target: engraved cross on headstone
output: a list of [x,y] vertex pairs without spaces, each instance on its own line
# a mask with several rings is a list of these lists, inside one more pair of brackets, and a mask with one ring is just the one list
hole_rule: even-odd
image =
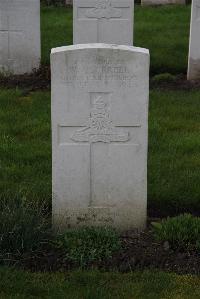
[[[86,123],[81,126],[71,126],[63,124],[59,125],[59,144],[66,146],[71,143],[80,144],[87,143],[90,148],[89,152],[90,158],[90,200],[89,207],[94,207],[99,205],[95,203],[95,194],[97,193],[94,186],[95,184],[97,173],[101,173],[106,169],[105,165],[106,165],[109,153],[109,145],[114,144],[120,143],[122,146],[128,143],[134,146],[139,146],[136,141],[135,145],[132,139],[131,132],[133,128],[139,128],[142,126],[138,124],[125,126],[115,126],[112,120],[110,113],[110,99],[113,93],[105,92],[90,92],[90,114]],[[109,196],[109,191],[104,189],[105,193],[105,203],[106,201],[106,197]],[[99,150],[101,153],[99,156]],[[110,178],[104,178],[108,180]],[[101,169],[102,166],[103,171]]]
[[14,29],[10,26],[10,16],[2,16],[0,22],[1,20],[0,27],[0,34],[6,34],[7,36],[7,65],[9,69],[12,65],[14,61],[12,57],[11,50],[11,43],[12,35],[18,33],[22,33],[22,30]]
[[100,38],[101,30],[102,30],[101,25],[104,19],[110,20],[111,19],[120,19],[122,16],[122,11],[120,8],[116,8],[112,5],[110,0],[104,0],[106,1],[101,1],[98,3],[96,3],[96,6],[91,8],[87,8],[85,16],[90,19],[95,19],[97,22],[97,42],[100,42]]

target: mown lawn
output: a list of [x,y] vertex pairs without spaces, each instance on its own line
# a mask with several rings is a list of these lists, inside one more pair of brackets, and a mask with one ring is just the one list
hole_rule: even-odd
[[171,91],[152,91],[150,94],[149,129],[148,184],[148,199],[149,207],[154,215],[157,210],[159,214],[165,216],[187,211],[200,214],[200,131],[200,91]]
[[[182,5],[177,6],[171,5],[172,6],[152,7],[143,7],[136,5],[135,7],[134,34],[134,45],[150,49],[151,59],[151,74],[165,73],[168,72],[173,74],[186,73],[187,67],[187,61],[189,42],[189,31],[190,13],[191,7]],[[41,12],[42,46],[42,63],[49,64],[49,56],[51,48],[66,45],[72,44],[73,37],[72,26],[72,9],[64,8],[43,7]]]
[[[200,140],[199,136],[200,128],[200,110],[199,91],[161,91],[153,90],[150,94],[149,139],[148,184],[148,203],[151,214],[158,214],[163,216],[175,214],[186,211],[195,212],[200,210]],[[0,165],[1,169],[0,174],[0,198],[13,198],[17,195],[30,201],[34,201],[38,199],[46,202],[50,207],[51,203],[51,140],[50,117],[50,92],[35,92],[28,95],[24,94],[22,90],[0,90]]]
[[22,90],[0,90],[0,165],[1,169],[0,174],[0,197],[12,198],[18,196],[33,201],[37,199],[44,200],[50,203],[51,199],[51,153],[50,110],[50,92],[40,92],[24,95]]
[[4,268],[0,268],[0,297],[6,299],[14,299],[18,298],[23,299],[39,298],[72,299],[155,299],[200,299],[200,278],[192,276],[181,276],[160,272],[147,271],[131,273],[127,274],[113,273],[87,272],[73,272],[46,274],[38,273],[36,274],[8,269]]

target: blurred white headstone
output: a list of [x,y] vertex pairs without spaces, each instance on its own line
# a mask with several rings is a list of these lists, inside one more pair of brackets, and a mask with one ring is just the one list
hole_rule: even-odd
[[192,3],[191,19],[190,32],[189,56],[188,63],[188,75],[187,73],[188,80],[191,80],[200,79],[200,0],[193,0]]
[[124,45],[133,45],[133,20],[134,0],[74,0],[73,10],[74,14],[73,20],[74,22],[73,26],[74,44],[91,43],[104,43]]
[[38,69],[40,65],[41,52],[40,45],[40,0],[0,0],[0,72],[5,72],[17,74],[31,73],[34,69]]

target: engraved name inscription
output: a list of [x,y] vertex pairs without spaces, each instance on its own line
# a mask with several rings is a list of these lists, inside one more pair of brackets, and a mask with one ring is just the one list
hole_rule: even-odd
[[85,127],[78,130],[72,135],[71,139],[76,142],[87,142],[91,143],[100,142],[108,143],[113,142],[125,142],[129,140],[129,133],[127,132],[120,131],[114,126],[110,116],[106,101],[106,93],[97,94],[90,112],[90,117]]
[[102,57],[97,57],[95,61],[91,61],[89,60],[82,64],[76,62],[72,63],[69,62],[66,72],[64,80],[67,84],[76,85],[83,87],[87,86],[89,81],[101,81],[106,83],[111,82],[117,81],[118,86],[127,87],[131,87],[137,85],[137,78],[133,71],[128,68],[123,61],[119,60],[113,61],[109,61],[109,59],[105,59]]

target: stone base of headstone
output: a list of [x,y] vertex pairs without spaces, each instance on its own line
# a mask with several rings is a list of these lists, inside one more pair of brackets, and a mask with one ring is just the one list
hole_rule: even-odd
[[142,6],[146,6],[151,5],[151,6],[162,5],[177,4],[181,4],[184,5],[186,4],[186,0],[141,0],[141,4]]
[[148,132],[148,105],[149,83],[149,50],[127,46],[122,46],[103,44],[83,44],[79,45],[57,48],[52,50],[51,59],[52,89],[52,156],[53,174],[52,178],[53,184],[53,219],[54,229],[64,230],[69,227],[90,226],[109,226],[122,230],[135,229],[140,230],[145,227],[147,212],[147,154]]
[[189,58],[188,65],[187,80],[200,80],[200,59],[198,60],[194,60],[191,58]]
[[41,52],[40,45],[40,0],[0,0],[0,72],[6,74],[19,74],[30,73],[34,70],[38,69],[40,65]]
[[[70,228],[91,227],[111,227],[120,231],[124,231],[133,230],[137,232],[140,232],[146,228],[146,220],[147,218],[146,205],[142,214],[138,209],[138,213],[136,213],[135,209],[125,208],[126,209],[118,208],[94,208],[89,207],[84,209],[82,208],[73,209],[71,208],[65,210],[65,215],[62,210],[59,213],[58,209],[53,215],[53,219],[52,221],[53,227],[53,231],[56,233],[63,232]],[[138,208],[135,206],[136,210]]]

